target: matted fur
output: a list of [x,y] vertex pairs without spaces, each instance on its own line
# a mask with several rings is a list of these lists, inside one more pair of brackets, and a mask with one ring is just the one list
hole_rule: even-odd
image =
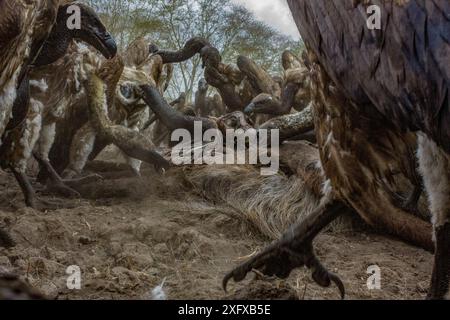
[[298,220],[310,214],[319,204],[322,198],[307,186],[303,180],[296,176],[287,177],[284,173],[271,176],[261,176],[258,168],[250,166],[197,166],[184,169],[184,180],[192,186],[194,191],[200,193],[206,200],[224,203],[231,207],[237,218],[246,220],[265,236],[271,239],[278,239],[285,230]]

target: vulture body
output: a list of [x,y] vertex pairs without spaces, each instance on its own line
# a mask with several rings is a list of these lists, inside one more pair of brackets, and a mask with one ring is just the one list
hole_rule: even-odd
[[38,0],[30,1],[2,0],[0,3],[0,68],[1,72],[0,79],[0,136],[2,136],[9,122],[12,115],[12,109],[17,96],[17,92],[22,81],[26,78],[27,68],[33,61],[43,43],[47,38],[55,21],[59,2],[58,0]]
[[[114,96],[111,103],[108,106],[108,114],[111,120],[114,124],[121,125],[137,132],[142,131],[149,117],[148,107],[134,91],[134,85],[141,83],[150,83],[157,88],[161,93],[165,91],[171,76],[171,69],[170,65],[163,65],[161,59],[158,55],[151,55],[149,42],[142,38],[139,38],[131,43],[123,55],[123,67],[118,69],[112,64],[101,64],[91,69],[95,72],[109,73],[112,74],[117,73],[119,78],[117,84],[111,83],[106,84],[111,87],[115,87]],[[90,119],[76,131],[71,143],[68,164],[61,175],[66,178],[71,178],[82,173],[85,165],[89,159],[94,159],[111,141],[107,139],[102,139]],[[124,154],[124,158],[134,172],[139,175],[141,162]],[[55,148],[61,150],[60,145]],[[64,121],[70,121],[70,117]],[[118,65],[122,64],[119,60]]]
[[281,83],[281,95],[280,97],[275,94],[262,93],[253,98],[250,104],[245,108],[244,112],[247,114],[266,114],[274,116],[279,116],[289,114],[293,108],[297,111],[301,111],[307,107],[311,99],[309,86],[309,71],[305,64],[305,61],[303,61],[293,54],[291,51],[287,50],[282,55],[283,76]]
[[195,110],[197,114],[203,117],[209,116],[213,116],[218,117],[224,115],[226,111],[225,106],[222,101],[222,99],[219,94],[215,94],[214,96],[210,97],[207,95],[209,86],[205,79],[201,78],[198,84],[198,89],[195,95]]
[[157,52],[162,58],[164,63],[178,63],[190,59],[196,54],[200,54],[203,63],[204,71],[204,77],[207,83],[216,88],[220,95],[229,112],[238,111],[243,111],[255,96],[261,93],[267,93],[279,97],[282,93],[278,82],[273,79],[266,71],[250,59],[244,56],[238,56],[236,65],[224,64],[219,51],[210,44],[208,40],[198,37],[194,37],[186,42],[183,48],[177,51],[159,50]]
[[[42,123],[43,104],[35,100],[30,100],[29,78],[36,69],[51,65],[56,62],[65,55],[71,43],[75,39],[84,41],[96,47],[105,57],[110,58],[114,56],[117,50],[116,44],[105,28],[96,14],[90,7],[78,2],[69,2],[60,6],[58,2],[50,7],[54,10],[46,10],[56,14],[53,20],[45,20],[46,27],[47,33],[42,39],[41,33],[36,36],[31,47],[31,57],[22,59],[30,60],[23,75],[13,106],[12,112],[13,116],[6,127],[7,131],[2,136],[3,143],[0,150],[0,158],[2,166],[11,169],[19,183],[25,196],[25,202],[29,207],[37,208],[37,203],[33,189],[25,173],[26,163],[39,136]],[[75,5],[80,9],[81,19],[80,28],[71,30],[67,26],[67,22],[70,16],[68,6]],[[47,159],[38,158],[41,164],[50,172],[54,171]],[[15,11],[7,11],[1,14],[9,15],[9,19],[14,18]],[[33,118],[32,122],[23,120],[30,114]],[[36,42],[40,44],[38,49],[34,48]],[[23,27],[16,21],[16,28]],[[56,177],[59,183],[62,184],[60,178]],[[19,2],[15,4],[16,10]]]
[[[408,131],[419,132],[419,162],[430,204],[436,241],[435,262],[429,298],[449,298],[450,248],[450,128],[449,124],[450,116],[450,2],[445,0],[369,1],[381,9],[381,30],[370,30],[367,26],[367,3],[360,1],[323,1],[290,0],[289,5],[303,38],[317,60],[318,72],[316,106],[318,137],[324,169],[334,189],[367,220],[377,221],[380,213],[375,204],[361,203],[359,194],[364,193],[364,186],[375,189],[384,176],[382,157],[401,161],[401,150],[408,147]],[[392,215],[392,220],[402,219],[402,214]],[[333,94],[334,85],[339,93]]]
[[[384,230],[396,227],[398,233],[416,243],[425,243],[431,230],[419,220],[407,215],[393,201],[386,187],[393,179],[392,167],[413,167],[410,154],[416,147],[415,132],[419,135],[418,159],[433,216],[435,260],[432,280],[428,297],[438,299],[449,298],[450,248],[450,204],[449,121],[450,105],[449,95],[450,73],[450,1],[409,0],[405,1],[385,0],[364,1],[346,0],[287,0],[300,32],[309,50],[312,73],[312,92],[315,127],[323,169],[328,180],[325,189],[355,209],[363,219]],[[319,220],[319,213],[296,225],[279,241],[226,276],[224,284],[231,278],[239,281],[254,267],[266,273],[287,277],[292,269],[305,265],[313,270],[313,277],[321,286],[329,286],[332,281],[339,284],[334,275],[322,268],[318,268],[311,242],[317,233],[310,225],[325,225],[337,216],[338,206],[324,206],[321,211],[326,213]],[[370,30],[367,25],[368,15],[366,10],[369,4],[379,5],[382,23],[380,30]]]

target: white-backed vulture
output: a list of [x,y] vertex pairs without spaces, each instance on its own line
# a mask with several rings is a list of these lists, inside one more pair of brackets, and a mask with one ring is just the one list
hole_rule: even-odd
[[208,96],[208,92],[209,86],[205,79],[201,78],[198,83],[198,88],[195,94],[195,110],[197,114],[204,117],[209,116],[213,116],[218,117],[224,115],[226,111],[225,106],[222,101],[222,99],[219,94],[215,94],[211,97]]
[[43,43],[47,38],[51,30],[56,18],[59,0],[48,1],[44,0],[26,1],[4,0],[0,2],[0,68],[1,72],[0,79],[0,136],[2,136],[7,125],[11,118],[13,105],[16,99],[18,90],[28,71],[28,67],[33,61]]
[[[87,97],[89,109],[89,115],[91,123],[96,133],[99,137],[115,145],[128,156],[151,164],[158,170],[164,170],[170,167],[170,162],[155,150],[154,144],[145,136],[139,132],[135,131],[124,126],[113,123],[108,114],[108,107],[114,103],[116,88],[124,67],[122,59],[119,55],[111,61],[105,61],[100,70],[92,72],[87,83]],[[141,72],[142,77],[138,79],[134,79],[135,85],[150,86],[154,88],[160,94],[152,78]],[[108,81],[111,76],[115,77],[116,81]]]
[[[310,52],[313,73],[312,77],[315,124],[323,168],[329,181],[327,190],[336,194],[359,213],[362,218],[385,229],[390,225],[405,224],[397,231],[407,236],[413,226],[403,211],[394,206],[384,187],[389,179],[389,164],[403,162],[405,158],[404,150],[408,150],[411,131],[419,135],[418,159],[433,217],[435,248],[434,268],[428,298],[435,299],[449,298],[450,244],[450,128],[448,124],[450,116],[450,19],[450,1],[409,0],[405,1],[389,0],[358,1],[352,0],[287,0],[300,32]],[[326,215],[319,219],[320,213],[296,225],[280,240],[226,276],[224,285],[230,277],[240,281],[253,267],[269,274],[287,277],[292,269],[305,265],[312,269],[314,280],[324,286],[330,285],[330,280],[336,281],[336,277],[321,266],[314,254],[312,240],[323,227],[336,217],[336,208],[324,208]],[[369,30],[367,8],[369,4],[377,5],[381,11],[381,29]],[[424,229],[424,234],[432,231]]]
[[[25,173],[27,161],[31,154],[40,133],[42,118],[43,105],[36,100],[30,101],[30,95],[29,78],[40,68],[44,68],[56,62],[63,57],[74,39],[87,42],[97,48],[105,57],[110,58],[116,54],[117,48],[114,41],[103,25],[95,12],[89,7],[81,3],[71,1],[56,7],[57,12],[55,21],[46,21],[49,25],[50,31],[29,65],[18,91],[12,110],[13,116],[7,126],[2,138],[3,142],[0,151],[0,158],[2,167],[10,169],[14,174],[24,194],[26,204],[36,209],[38,206],[34,191]],[[80,28],[71,29],[66,26],[70,15],[68,7],[75,4],[80,9],[81,21]],[[50,172],[54,171],[48,161],[38,157],[39,162]],[[70,188],[64,186],[60,178],[55,177],[60,186],[70,193]],[[33,117],[32,121],[23,120],[31,113]]]
[[196,54],[200,54],[204,71],[204,77],[207,83],[217,89],[228,111],[243,111],[255,96],[261,93],[268,93],[278,97],[282,94],[279,84],[262,68],[250,59],[244,56],[238,56],[236,66],[222,63],[222,58],[219,51],[210,44],[208,40],[198,37],[194,37],[186,42],[183,48],[177,51],[159,50],[155,51],[162,57],[164,63],[175,63],[184,61],[189,59]]
[[247,114],[265,114],[277,116],[289,114],[293,108],[297,111],[301,111],[307,107],[310,101],[309,76],[309,71],[306,65],[306,61],[302,61],[290,51],[288,50],[282,53],[283,76],[281,86],[281,97],[268,93],[262,93],[253,98],[250,104],[245,108],[244,112]]
[[[133,88],[136,83],[150,82],[157,86],[160,92],[164,92],[167,87],[170,80],[172,68],[170,64],[163,65],[161,59],[158,55],[152,55],[148,48],[151,47],[151,43],[143,38],[139,38],[131,43],[123,55],[124,66],[116,87],[114,99],[112,103],[108,105],[109,109],[108,111],[110,119],[116,124],[122,125],[135,131],[142,131],[146,125],[149,115],[147,106],[139,97],[135,95]],[[62,174],[64,178],[71,178],[81,173],[88,159],[92,160],[112,141],[99,137],[90,120],[75,133],[70,149],[69,157],[69,162]],[[126,161],[134,172],[139,175],[141,162],[124,155]],[[97,72],[106,67],[101,65],[92,70]]]

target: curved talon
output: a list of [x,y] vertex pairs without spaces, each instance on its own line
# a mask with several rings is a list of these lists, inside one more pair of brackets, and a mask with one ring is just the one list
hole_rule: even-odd
[[271,245],[263,252],[237,267],[223,277],[222,286],[224,291],[227,292],[227,284],[231,278],[236,282],[244,280],[248,273],[254,270],[258,270],[268,276],[276,276],[282,279],[288,278],[292,271],[296,268],[306,265],[308,268],[313,270],[312,275],[313,280],[319,285],[323,287],[329,287],[333,282],[338,288],[342,299],[345,299],[345,287],[341,279],[335,274],[327,270],[320,262],[315,255],[313,250],[311,244],[307,244],[303,250],[294,250],[289,247]]
[[344,301],[346,292],[345,291],[345,287],[341,279],[335,274],[330,272],[329,275],[329,277],[333,283],[337,286],[340,292],[341,298],[342,301],[343,299]]

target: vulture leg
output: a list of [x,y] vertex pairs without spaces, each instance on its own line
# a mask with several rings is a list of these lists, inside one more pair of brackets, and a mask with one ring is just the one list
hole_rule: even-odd
[[12,166],[10,166],[10,169],[13,173],[24,195],[25,199],[25,203],[27,206],[36,210],[44,211],[47,210],[55,210],[61,207],[57,203],[53,203],[39,198],[37,197],[28,177],[26,174],[16,169]]
[[428,296],[429,299],[450,299],[450,156],[442,151],[434,141],[421,134],[419,137],[419,147],[418,151],[420,171],[423,173],[425,189],[427,193],[430,204],[430,209],[433,215],[435,247],[435,259],[430,290]]
[[329,287],[333,281],[337,286],[343,299],[345,295],[345,288],[338,276],[330,272],[323,266],[315,255],[312,243],[315,237],[328,225],[343,213],[346,208],[341,202],[332,202],[318,208],[301,222],[299,222],[286,232],[281,239],[268,246],[265,250],[236,268],[225,276],[223,280],[223,287],[225,291],[228,281],[232,279],[237,282],[243,280],[250,271],[256,269],[269,276],[277,276],[281,278],[287,278],[293,269],[300,267],[305,266],[311,270],[314,281],[322,287]]
[[80,194],[75,190],[65,184],[63,180],[55,170],[48,160],[41,157],[39,153],[35,152],[34,157],[38,162],[41,167],[42,168],[47,171],[48,177],[49,177],[46,183],[47,187],[47,191],[54,193],[59,194],[65,197],[72,198],[79,198]]
[[[70,147],[70,159],[68,167],[63,171],[62,176],[69,183],[67,184],[76,186],[85,183],[94,182],[103,178],[101,176],[96,174],[77,179],[73,178],[81,174],[89,158],[95,149],[96,144],[99,140],[95,131],[89,123],[87,123],[77,131]],[[102,151],[107,144],[107,143],[101,147],[95,155]]]
[[56,123],[52,122],[43,126],[42,133],[40,138],[38,151],[33,153],[35,159],[37,160],[46,179],[45,183],[48,191],[63,195],[69,197],[80,197],[80,195],[77,191],[73,189],[82,184],[93,182],[102,178],[98,175],[94,175],[78,179],[71,179],[72,177],[68,179],[63,179],[56,170],[49,160],[49,155],[51,147],[54,143],[56,130]]
[[141,94],[142,98],[160,120],[171,132],[182,128],[187,130],[193,135],[195,131],[195,122],[201,122],[203,133],[209,129],[216,129],[217,125],[215,121],[208,118],[185,115],[181,112],[171,107],[161,95],[157,89],[149,85],[142,85],[136,90]]

